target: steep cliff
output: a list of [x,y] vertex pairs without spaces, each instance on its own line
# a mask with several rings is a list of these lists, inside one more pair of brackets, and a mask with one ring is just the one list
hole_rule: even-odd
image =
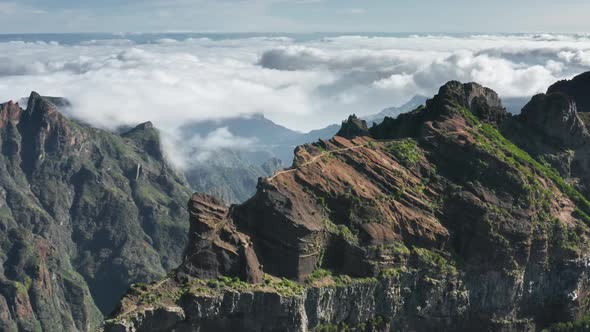
[[[585,139],[588,131],[571,102],[534,100],[520,118],[508,115],[496,93],[475,83],[448,82],[426,105],[370,128],[368,134],[359,133],[298,147],[293,166],[259,182],[257,193],[245,203],[223,210],[212,199],[197,194],[191,202],[191,242],[183,263],[170,278],[148,285],[134,285],[105,327],[106,331],[332,331],[343,330],[366,331],[454,331],[458,330],[533,331],[561,321],[573,321],[587,313],[588,294],[590,202],[561,173],[534,153],[534,140],[544,135],[567,145]],[[189,254],[201,254],[205,259],[194,261]],[[505,137],[514,137],[518,146]]]
[[590,124],[590,104],[588,100],[590,93],[590,72],[580,75],[568,81],[561,81],[551,86],[546,94],[540,94],[534,97],[523,109],[521,114],[503,123],[501,127],[502,133],[517,145],[531,154],[536,159],[555,168],[560,174],[564,178],[586,197],[590,196],[590,135],[588,131]]
[[170,269],[179,265],[187,241],[188,214],[182,204],[190,195],[186,185],[164,161],[157,132],[149,122],[120,136],[73,122],[59,113],[55,98],[46,98],[32,92],[26,109],[11,101],[0,106],[0,331],[87,331],[98,325],[105,314],[109,314],[130,283],[161,278]]

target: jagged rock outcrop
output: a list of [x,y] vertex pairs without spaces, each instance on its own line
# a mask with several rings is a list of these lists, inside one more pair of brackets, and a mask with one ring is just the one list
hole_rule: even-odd
[[532,128],[541,132],[550,139],[556,140],[555,144],[562,147],[573,148],[579,147],[590,143],[590,135],[583,122],[578,115],[576,104],[575,100],[562,93],[547,94],[549,95],[542,94],[534,96],[530,102],[524,107],[520,116],[520,120],[528,127]]
[[463,84],[456,81],[452,81],[443,86],[437,95],[430,103],[429,107],[437,103],[442,107],[453,109],[458,106],[468,108],[482,121],[492,123],[498,123],[507,118],[508,114],[503,106],[499,97],[494,91],[478,84],[471,83]]
[[228,218],[228,209],[216,198],[200,194],[194,194],[189,203],[190,222],[189,244],[186,249],[184,260],[178,271],[178,277],[213,278],[224,276],[237,277],[250,283],[258,283],[262,281],[263,277],[261,266],[252,247],[252,243],[249,237],[237,231],[235,226]]
[[590,86],[590,72],[586,72],[577,76],[570,80],[563,80],[558,82],[554,84],[548,88],[547,94],[562,93],[571,97],[576,102],[577,108],[579,112],[590,112],[590,95],[588,94],[588,90]]
[[[105,325],[106,331],[154,331],[154,312],[172,312],[164,330],[261,331],[353,330],[358,331],[454,331],[458,330],[535,331],[559,321],[571,321],[587,313],[590,248],[590,202],[546,163],[537,160],[502,135],[517,125],[532,132],[527,124],[544,124],[510,118],[494,92],[474,83],[448,82],[425,106],[371,128],[369,135],[348,139],[340,136],[297,148],[294,166],[259,182],[257,193],[245,203],[231,207],[224,220],[225,211],[216,212],[213,224],[232,224],[237,232],[247,234],[265,273],[263,282],[255,284],[244,282],[244,277],[181,280],[177,278],[134,289],[123,300],[119,309]],[[209,216],[211,212],[203,211],[197,215]]]
[[341,128],[336,135],[350,139],[359,136],[365,136],[369,134],[369,129],[365,120],[360,119],[355,116],[357,115],[351,115],[347,120],[343,122]]
[[[456,81],[452,81],[441,87],[439,94],[426,102],[426,106],[417,108],[416,110],[400,115],[396,118],[386,118],[381,124],[370,129],[370,135],[375,138],[396,138],[425,136],[429,130],[428,125],[441,116],[445,116],[451,111],[457,109],[468,109],[482,121],[490,124],[499,123],[510,116],[502,105],[499,97],[493,90],[486,88],[474,83],[469,83],[463,84]],[[431,112],[424,112],[426,107]]]
[[587,97],[590,93],[590,87],[589,74],[585,73],[576,77],[570,81],[562,81],[551,86],[546,94],[540,94],[534,97],[523,109],[521,114],[505,122],[501,127],[502,133],[512,141],[537,159],[549,164],[557,170],[566,180],[587,197],[590,193],[590,137],[588,129],[590,124],[587,102]]
[[184,181],[166,163],[162,157],[157,130],[150,126],[141,126],[121,136],[89,127],[68,119],[60,113],[58,107],[68,105],[63,99],[44,97],[34,92],[28,99],[26,110],[11,101],[0,106],[0,331],[88,331],[98,326],[103,316],[110,313],[130,283],[150,280],[164,276],[166,271],[179,265],[187,242],[188,214],[181,201],[189,199],[190,192]]

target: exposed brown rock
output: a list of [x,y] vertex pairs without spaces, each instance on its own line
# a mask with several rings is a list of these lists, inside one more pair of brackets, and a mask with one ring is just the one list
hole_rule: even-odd
[[14,103],[15,102],[11,101],[0,105],[0,129],[6,126],[8,122],[14,122],[18,123],[22,110],[18,103]]
[[237,277],[251,283],[261,282],[263,278],[262,268],[252,247],[252,243],[247,235],[240,233],[228,218],[228,209],[218,199],[202,194],[194,194],[189,203],[189,212],[191,217],[189,243],[185,253],[184,261],[179,269],[179,274],[200,278],[213,278],[221,276]]
[[[196,213],[206,221],[201,231],[211,243],[218,227],[233,226],[250,237],[255,253],[269,275],[298,281],[302,292],[285,292],[284,285],[272,291],[252,287],[237,291],[231,284],[200,292],[203,283],[189,291],[185,301],[178,301],[188,318],[174,324],[177,329],[204,328],[226,332],[239,325],[248,331],[266,331],[278,327],[285,331],[306,331],[336,324],[367,327],[377,315],[387,321],[375,330],[446,331],[485,329],[491,331],[528,331],[539,330],[557,321],[573,320],[585,314],[590,286],[587,282],[590,229],[589,224],[590,203],[543,162],[535,160],[500,133],[507,125],[547,128],[551,122],[562,121],[546,132],[572,143],[588,134],[571,103],[547,110],[535,106],[522,123],[510,118],[495,92],[474,83],[448,82],[425,106],[371,128],[366,136],[348,135],[297,147],[293,166],[259,182],[257,192],[250,200],[227,211],[214,201],[198,198]],[[267,310],[267,303],[273,303],[272,310]]]

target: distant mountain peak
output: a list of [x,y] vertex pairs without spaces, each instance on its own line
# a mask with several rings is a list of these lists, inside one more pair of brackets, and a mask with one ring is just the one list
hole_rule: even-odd
[[395,117],[400,114],[408,112],[413,110],[422,105],[427,101],[427,97],[420,95],[414,95],[410,100],[400,106],[394,107],[389,107],[383,110],[376,114],[365,116],[362,118],[369,123],[373,122],[380,123],[386,117]]

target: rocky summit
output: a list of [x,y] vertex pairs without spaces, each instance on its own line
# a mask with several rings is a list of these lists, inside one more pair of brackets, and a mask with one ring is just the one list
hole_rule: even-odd
[[182,253],[187,244],[188,214],[183,204],[190,196],[187,184],[164,161],[158,133],[149,122],[121,135],[95,129],[68,119],[59,112],[59,106],[69,105],[58,98],[43,97],[32,92],[25,110],[12,101],[0,106],[0,331],[93,331],[113,309],[130,284],[160,278],[182,261]]
[[181,265],[168,278],[148,284],[135,284],[103,327],[107,331],[537,331],[565,321],[572,327],[588,313],[590,258],[590,204],[588,198],[588,128],[584,96],[590,95],[590,84],[584,79],[577,78],[555,85],[545,94],[535,96],[518,117],[508,114],[496,92],[474,83],[449,82],[423,106],[369,128],[353,116],[343,126],[343,135],[298,147],[292,167],[260,180],[255,195],[242,204],[226,208],[214,198],[196,193],[189,202],[191,237]]

